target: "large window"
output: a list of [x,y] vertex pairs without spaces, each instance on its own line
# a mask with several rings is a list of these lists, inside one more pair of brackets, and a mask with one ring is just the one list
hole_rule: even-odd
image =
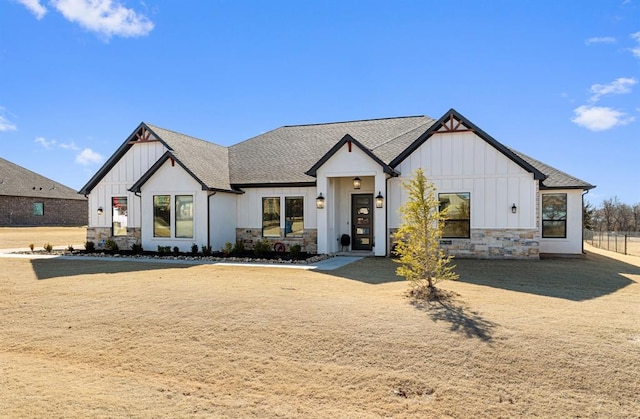
[[280,237],[280,197],[266,197],[262,199],[262,221],[263,237]]
[[442,211],[446,209],[446,219],[443,230],[443,238],[470,238],[470,193],[439,193],[440,209]]
[[113,236],[126,236],[127,232],[127,197],[112,197],[112,232]]
[[304,225],[303,209],[304,205],[303,197],[285,197],[285,237],[303,237]]
[[263,237],[281,237],[281,230],[284,230],[284,237],[302,237],[304,230],[304,197],[284,197],[284,220],[281,219],[281,211],[282,199],[279,197],[266,197],[262,199],[262,221]]
[[193,238],[193,195],[177,195],[175,198],[176,215],[175,236],[178,238]]
[[564,193],[555,193],[551,194],[542,194],[542,238],[566,238],[567,203],[567,195]]
[[171,195],[155,195],[153,198],[154,226],[154,237],[171,237]]

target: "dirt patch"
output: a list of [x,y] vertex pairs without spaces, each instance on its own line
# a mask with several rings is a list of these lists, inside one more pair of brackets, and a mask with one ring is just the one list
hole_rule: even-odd
[[9,417],[382,417],[636,417],[640,411],[640,353],[637,339],[640,334],[640,262],[593,250],[584,260],[555,259],[535,262],[511,261],[457,261],[461,280],[440,284],[453,297],[441,304],[433,301],[420,306],[405,296],[409,285],[395,277],[395,264],[387,258],[370,258],[328,273],[286,269],[174,265],[101,261],[0,259],[0,389],[0,412]]

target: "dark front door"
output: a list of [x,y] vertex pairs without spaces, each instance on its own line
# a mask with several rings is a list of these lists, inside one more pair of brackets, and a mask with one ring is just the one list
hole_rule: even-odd
[[373,244],[373,194],[354,194],[352,197],[352,246],[352,250],[372,250]]

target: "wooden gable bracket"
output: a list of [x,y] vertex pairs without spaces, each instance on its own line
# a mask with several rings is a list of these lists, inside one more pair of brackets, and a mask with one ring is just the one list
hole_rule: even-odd
[[143,127],[135,134],[136,140],[131,141],[132,143],[139,142],[143,142],[154,141],[151,136],[151,132],[147,129]]
[[348,150],[348,152],[352,152],[352,144],[351,140],[347,140]]
[[457,132],[472,132],[473,130],[468,128],[463,124],[461,120],[455,118],[453,114],[450,114],[447,120],[443,121],[441,128],[434,133]]

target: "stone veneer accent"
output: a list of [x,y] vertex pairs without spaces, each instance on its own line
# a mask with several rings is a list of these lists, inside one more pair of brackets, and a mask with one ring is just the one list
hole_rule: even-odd
[[[450,255],[458,258],[497,259],[539,259],[539,234],[537,230],[527,229],[471,229],[471,238],[465,239],[444,238],[440,240],[441,247]],[[390,229],[390,238],[393,233],[398,229]]]
[[281,237],[268,237],[266,238],[262,236],[262,229],[240,228],[236,228],[236,240],[243,242],[246,249],[251,249],[256,241],[261,240],[266,240],[273,245],[277,242],[282,242],[286,246],[288,250],[291,245],[299,244],[302,251],[312,254],[317,253],[317,229],[304,229],[302,237],[284,237],[284,229],[281,229],[280,233]]
[[[116,242],[119,248],[123,250],[130,250],[132,245],[141,243],[141,228],[127,228],[127,236],[119,236],[115,237],[111,235],[112,230],[108,227],[89,227],[87,230],[87,241],[95,242],[96,249],[104,249],[105,242],[110,239]],[[157,249],[144,249],[153,251]]]

